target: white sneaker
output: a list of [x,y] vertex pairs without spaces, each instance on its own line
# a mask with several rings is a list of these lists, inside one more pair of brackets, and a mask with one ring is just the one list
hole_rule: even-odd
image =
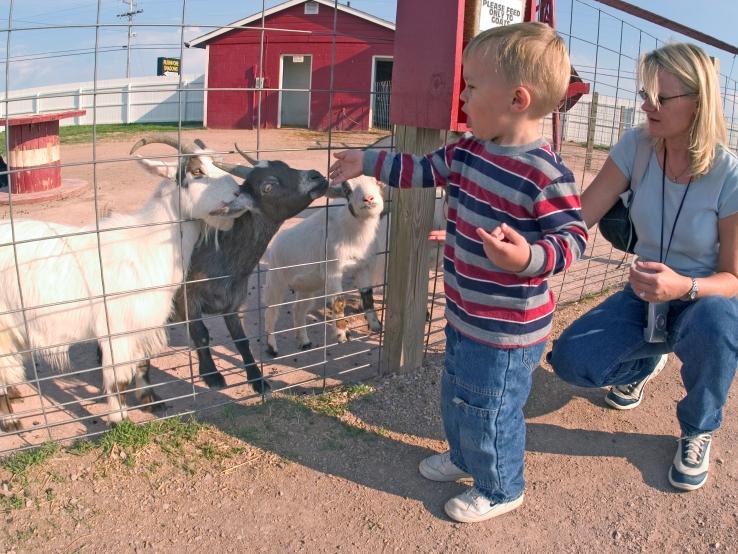
[[604,399],[607,404],[611,407],[618,410],[630,410],[639,406],[643,398],[645,385],[658,375],[662,371],[666,364],[668,359],[668,354],[662,354],[653,371],[643,379],[639,381],[624,385],[617,385],[612,387],[606,395]]
[[433,481],[444,482],[449,482],[471,477],[472,476],[459,468],[450,460],[450,452],[448,451],[430,456],[422,460],[419,465],[419,471],[423,477]]
[[697,434],[684,436],[679,439],[678,446],[668,477],[671,484],[677,488],[690,491],[699,489],[704,485],[708,477],[711,442],[712,437],[710,433],[701,433]]
[[495,503],[483,496],[476,487],[472,487],[463,493],[450,499],[446,503],[444,508],[447,515],[454,520],[459,522],[470,523],[483,521],[506,513],[513,510],[521,505],[524,499],[524,494],[513,500],[507,502]]

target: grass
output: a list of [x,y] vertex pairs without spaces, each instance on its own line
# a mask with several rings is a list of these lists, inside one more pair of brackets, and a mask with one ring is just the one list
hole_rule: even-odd
[[124,454],[122,457],[127,465],[133,465],[135,453],[155,441],[166,451],[172,451],[178,449],[184,441],[192,442],[204,426],[192,419],[185,419],[177,417],[168,419],[152,421],[141,425],[137,425],[127,420],[122,422],[101,437],[98,445],[104,454],[110,455],[114,450],[118,450]]
[[[163,132],[177,132],[179,127],[177,123],[136,123],[134,124],[100,124],[95,126],[95,136],[97,141],[114,140],[124,138],[131,135],[139,135]],[[92,142],[93,134],[93,125],[72,125],[60,127],[60,144],[72,144]],[[202,122],[182,122],[182,129],[203,129]],[[5,134],[4,129],[0,134],[0,154],[4,155],[6,146],[5,141]]]
[[295,400],[307,407],[312,411],[319,414],[332,417],[340,417],[346,414],[348,403],[357,398],[362,397],[374,392],[374,388],[368,385],[360,383],[346,387],[336,387],[324,393],[299,397],[295,397]]
[[57,453],[59,449],[58,443],[48,442],[39,447],[17,453],[1,461],[0,465],[9,471],[14,475],[21,475],[26,473],[29,468],[40,465]]
[[[123,457],[126,464],[133,465],[134,454],[153,442],[160,444],[162,448],[171,450],[178,449],[183,442],[193,442],[205,426],[192,419],[176,418],[157,420],[140,425],[125,421],[115,427],[106,433],[97,441],[84,440],[78,441],[63,451],[79,456],[98,449],[108,456],[115,451],[126,453]],[[30,468],[41,465],[63,449],[56,443],[48,442],[39,447],[16,453],[0,461],[0,466],[15,476],[24,476]],[[214,454],[209,449],[205,448],[204,454]]]

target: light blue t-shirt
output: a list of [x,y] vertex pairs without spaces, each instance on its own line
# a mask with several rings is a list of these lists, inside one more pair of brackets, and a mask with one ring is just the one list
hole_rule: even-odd
[[[719,251],[718,220],[738,212],[738,157],[719,145],[711,170],[689,185],[675,183],[666,178],[663,225],[664,230],[663,249],[665,254],[678,209],[686,188],[689,189],[676,225],[667,258],[663,262],[682,275],[704,277],[714,274],[717,268]],[[653,151],[644,176],[636,186],[631,213],[638,239],[634,249],[640,258],[658,262],[660,258],[662,211],[662,171],[652,146]],[[633,168],[636,148],[642,129],[637,128],[627,132],[611,150],[610,157],[622,172],[630,179]]]

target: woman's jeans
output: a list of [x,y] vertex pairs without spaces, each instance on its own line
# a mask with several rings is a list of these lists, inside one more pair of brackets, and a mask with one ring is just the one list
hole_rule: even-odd
[[504,502],[518,498],[524,490],[523,466],[525,445],[525,424],[523,408],[530,391],[533,370],[537,367],[545,347],[544,343],[522,348],[502,349],[484,345],[465,337],[447,324],[445,369],[441,385],[441,407],[445,433],[449,444],[451,461],[460,468],[473,476],[477,490],[494,502]]
[[677,404],[677,416],[683,435],[714,431],[721,425],[723,408],[738,365],[738,299],[714,296],[702,298],[692,302],[670,301],[667,324],[668,335],[665,343],[648,343],[644,341],[643,332],[647,303],[636,296],[628,284],[624,290],[613,295],[573,323],[554,344],[548,359],[559,376],[567,382],[584,387],[599,387],[631,383],[642,380],[652,372],[661,354],[674,352],[682,362],[681,375],[687,395]]

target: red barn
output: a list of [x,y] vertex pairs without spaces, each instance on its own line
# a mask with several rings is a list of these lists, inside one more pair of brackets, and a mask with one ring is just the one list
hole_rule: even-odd
[[345,5],[335,6],[333,0],[290,0],[265,11],[263,25],[261,12],[190,41],[187,46],[207,49],[207,63],[204,125],[213,128],[245,128],[302,127],[326,131],[331,125],[337,130],[363,130],[373,127],[389,127],[389,99],[395,26],[389,22]]

